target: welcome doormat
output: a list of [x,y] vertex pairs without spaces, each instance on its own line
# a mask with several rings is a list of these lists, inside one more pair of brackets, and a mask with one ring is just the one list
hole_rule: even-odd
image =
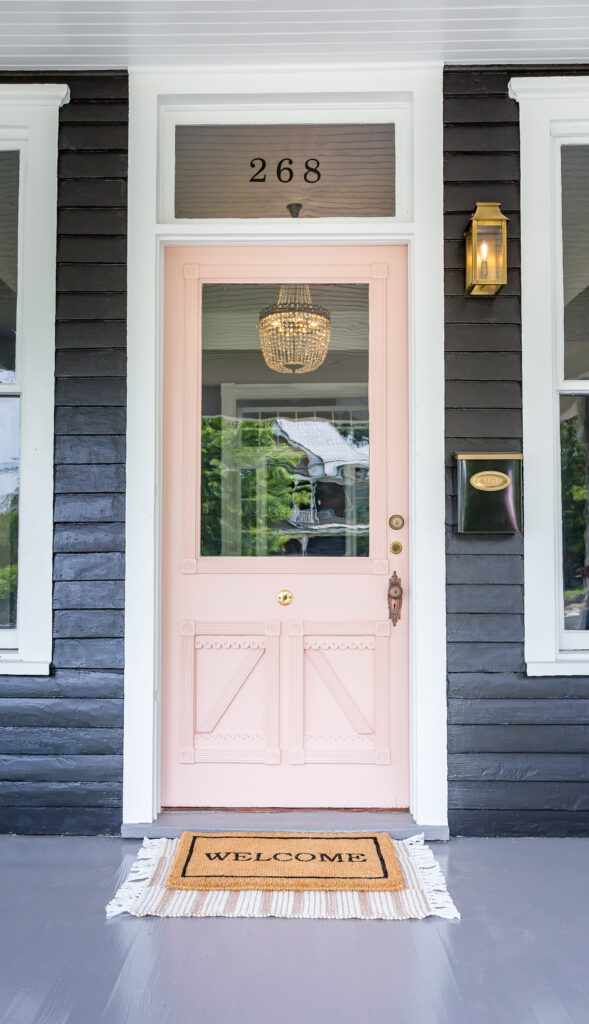
[[187,831],[183,833],[166,882],[168,888],[180,890],[199,890],[222,889],[236,891],[255,889],[279,891],[317,890],[322,891],[397,891],[405,886],[391,837],[387,833],[305,834],[281,833],[199,833]]
[[[209,888],[172,889],[166,883],[182,841],[177,839],[145,839],[126,880],[105,910],[109,919],[125,912],[137,917],[151,916],[168,917],[257,917],[389,920],[421,919],[430,916],[452,919],[461,917],[448,892],[442,872],[431,851],[424,843],[424,835],[417,835],[405,840],[391,840],[404,888],[393,891],[350,889],[268,889],[251,882],[249,889]],[[310,837],[290,834],[290,838],[306,839]],[[223,842],[234,837],[224,833]],[[233,862],[243,865],[250,862],[239,860]],[[337,838],[349,839],[349,835],[341,834]],[[311,863],[298,860],[298,864]]]

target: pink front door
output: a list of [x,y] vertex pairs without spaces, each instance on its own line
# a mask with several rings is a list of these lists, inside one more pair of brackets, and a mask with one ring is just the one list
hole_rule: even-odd
[[[162,805],[168,807],[406,807],[408,803],[408,528],[388,525],[392,514],[408,519],[407,252],[403,246],[169,248],[166,253],[163,520],[163,742]],[[391,622],[387,597],[392,572],[400,576],[404,591],[400,621]]]

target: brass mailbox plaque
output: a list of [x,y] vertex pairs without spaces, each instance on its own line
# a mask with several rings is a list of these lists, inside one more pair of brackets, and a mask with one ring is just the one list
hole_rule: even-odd
[[457,532],[469,534],[505,534],[522,532],[522,453],[456,453],[457,465]]
[[481,471],[472,475],[469,482],[474,487],[483,491],[499,491],[507,488],[510,484],[510,477],[505,473],[498,471]]

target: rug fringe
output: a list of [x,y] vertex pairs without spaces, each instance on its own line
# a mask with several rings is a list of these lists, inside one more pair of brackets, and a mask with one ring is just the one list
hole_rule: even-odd
[[461,915],[453,902],[448,890],[444,875],[431,850],[424,842],[425,836],[421,833],[410,837],[403,841],[409,852],[412,861],[418,873],[427,899],[435,915],[447,919],[460,919]]
[[146,884],[150,881],[159,860],[164,851],[166,839],[154,839],[144,838],[143,843],[122,886],[118,889],[113,898],[106,907],[107,920],[126,912],[132,912],[136,904],[143,894]]

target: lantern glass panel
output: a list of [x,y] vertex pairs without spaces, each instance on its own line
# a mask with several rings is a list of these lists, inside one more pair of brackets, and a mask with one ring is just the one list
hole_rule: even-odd
[[503,270],[503,258],[502,229],[501,225],[488,225],[476,224],[476,265],[475,274],[478,281],[484,283],[502,282]]
[[563,282],[564,316],[564,375],[566,379],[589,379],[589,145],[564,145],[561,150]]

